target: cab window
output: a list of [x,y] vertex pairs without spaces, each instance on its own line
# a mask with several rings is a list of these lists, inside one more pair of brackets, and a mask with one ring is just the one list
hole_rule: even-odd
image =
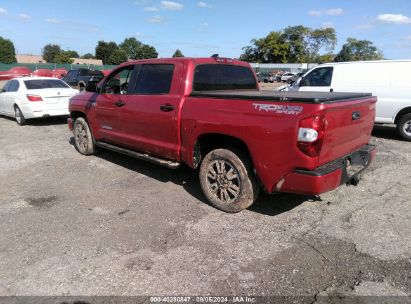
[[73,70],[72,71],[68,71],[70,72],[66,75],[65,79],[68,79],[66,80],[70,82],[74,82],[76,81],[77,71]]
[[135,94],[144,95],[150,95],[169,94],[173,77],[174,65],[170,64],[143,64],[138,74],[137,83],[135,89]]
[[131,76],[135,66],[133,65],[129,65],[127,66],[122,68],[109,75],[102,89],[102,92],[106,94],[119,94],[124,95],[129,94],[129,90],[128,89]]
[[323,68],[318,68],[313,70],[303,78],[300,84],[300,86],[322,87],[326,87],[331,86],[332,77],[333,73],[333,67],[321,67]]

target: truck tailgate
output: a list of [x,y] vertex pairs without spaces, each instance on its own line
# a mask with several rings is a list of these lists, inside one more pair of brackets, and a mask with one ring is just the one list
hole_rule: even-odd
[[369,142],[370,135],[373,127],[375,116],[376,97],[368,97],[368,98],[332,103],[324,104],[325,108],[325,127],[323,143],[319,159],[319,166],[351,153]]

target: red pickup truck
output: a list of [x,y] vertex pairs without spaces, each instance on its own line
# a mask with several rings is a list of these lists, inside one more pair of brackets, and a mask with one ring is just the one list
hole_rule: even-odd
[[283,192],[307,195],[315,195],[332,190],[343,184],[357,182],[359,173],[368,166],[375,156],[375,146],[368,145],[374,121],[376,98],[368,94],[346,93],[294,92],[275,92],[259,91],[256,76],[248,63],[215,56],[211,58],[188,58],[154,59],[128,62],[116,68],[98,84],[89,83],[87,91],[72,97],[69,104],[70,116],[68,123],[74,134],[75,147],[81,154],[90,155],[96,152],[96,147],[109,149],[171,168],[176,168],[183,164],[199,171],[200,184],[205,195],[212,205],[227,212],[238,212],[250,206],[257,198],[261,187],[267,193]]

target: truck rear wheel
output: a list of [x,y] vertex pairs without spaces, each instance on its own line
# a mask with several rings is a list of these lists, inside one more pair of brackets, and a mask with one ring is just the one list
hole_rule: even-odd
[[228,148],[226,149],[217,149],[208,153],[203,160],[200,169],[199,176],[202,189],[209,202],[215,207],[223,211],[233,213],[241,211],[247,208],[253,204],[257,198],[260,190],[253,173],[253,169],[250,159],[237,150]]
[[408,141],[411,141],[411,113],[405,115],[400,118],[397,124],[397,129],[402,138]]
[[80,117],[76,119],[74,123],[73,130],[75,146],[78,152],[84,155],[91,155],[95,153],[95,146],[93,137],[89,126],[87,122],[83,117]]

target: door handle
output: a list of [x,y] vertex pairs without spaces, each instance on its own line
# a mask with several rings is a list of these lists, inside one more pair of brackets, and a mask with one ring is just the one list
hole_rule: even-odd
[[334,91],[333,88],[330,88],[330,92],[333,92]]
[[160,106],[160,110],[164,112],[169,112],[174,110],[174,106],[170,104],[164,104]]
[[121,107],[125,105],[126,104],[122,101],[120,100],[116,102],[115,101],[115,105],[118,107]]

